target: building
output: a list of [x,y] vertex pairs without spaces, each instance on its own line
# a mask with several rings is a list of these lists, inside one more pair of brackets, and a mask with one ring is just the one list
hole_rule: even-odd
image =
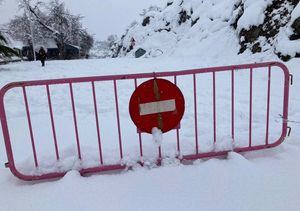
[[[47,56],[47,60],[56,60],[60,59],[59,50],[59,49],[54,39],[46,39],[42,42],[40,42],[35,44],[35,48],[36,58],[39,59],[39,55],[38,53],[41,47],[43,47],[46,52]],[[81,58],[80,51],[80,47],[78,46],[73,45],[69,44],[66,44],[64,51],[65,59],[77,59]],[[23,46],[22,49],[22,54],[23,58],[31,61],[33,58],[32,50],[31,50],[30,46]]]

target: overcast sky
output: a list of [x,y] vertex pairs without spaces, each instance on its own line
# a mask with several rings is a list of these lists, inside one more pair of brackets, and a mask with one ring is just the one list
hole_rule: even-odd
[[[132,21],[137,20],[142,9],[147,8],[152,5],[164,6],[168,0],[63,0],[72,13],[76,14],[80,14],[84,17],[83,21],[83,25],[87,28],[90,33],[95,35],[95,38],[101,40],[106,39],[108,35],[115,34],[122,35],[126,28]],[[17,0],[4,0],[0,6],[0,24],[7,23],[11,18],[20,13],[20,11],[18,11]]]

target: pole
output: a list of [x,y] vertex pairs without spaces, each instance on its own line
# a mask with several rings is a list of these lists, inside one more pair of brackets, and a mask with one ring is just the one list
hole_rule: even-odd
[[77,40],[78,44],[77,42],[78,46],[78,59],[80,59],[80,36],[78,34]]
[[[35,45],[34,38],[33,33],[34,35],[33,31],[32,18],[29,7],[29,1],[26,6],[25,13],[26,17],[28,17],[30,29],[31,43],[32,41],[33,53],[34,61],[36,61]],[[29,11],[29,15],[27,14]]]

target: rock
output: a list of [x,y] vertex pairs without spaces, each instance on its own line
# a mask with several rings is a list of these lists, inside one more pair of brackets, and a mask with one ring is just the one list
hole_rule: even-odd
[[195,25],[198,21],[200,18],[199,17],[194,20],[192,20],[191,25],[191,27]]
[[277,56],[282,60],[285,62],[289,61],[291,58],[291,56],[289,55],[283,55],[279,52],[278,54],[277,52]]
[[255,42],[262,33],[262,25],[258,26],[253,26],[248,30],[246,30],[242,29],[239,36],[244,37],[244,41],[248,43],[252,43]]
[[252,48],[252,52],[254,53],[258,53],[262,51],[262,49],[259,42],[258,42],[254,44]]
[[190,20],[191,16],[187,14],[188,13],[184,10],[183,10],[178,14],[180,15],[178,23],[180,26],[183,22],[184,24],[189,18]]
[[294,32],[294,34],[290,36],[290,40],[295,40],[300,39],[300,17],[298,17],[293,23],[291,26],[293,28]]
[[[260,37],[263,37],[270,46],[273,46],[281,27],[286,27],[289,22],[293,8],[298,4],[293,0],[277,0],[268,5],[264,13],[265,14],[265,18],[263,23],[259,25],[255,26],[251,26],[250,29],[243,29],[239,32],[240,44],[240,49],[239,53],[243,53],[246,49],[250,49],[252,53],[258,53],[262,51],[262,47],[261,46],[265,44],[260,42]],[[235,29],[237,29],[237,25],[239,20],[242,16],[244,12],[244,4],[241,3],[237,5],[236,10],[237,18],[233,22],[231,26]],[[293,23],[294,34],[289,39],[300,39],[300,18]],[[277,53],[278,57],[284,60],[289,60],[291,56],[287,55],[282,55]]]
[[[248,30],[242,29],[240,33],[240,37],[243,37],[243,41],[241,42],[240,43],[241,47],[239,53],[243,53],[247,48],[247,44],[249,43],[253,43],[261,36],[262,32],[262,25],[258,26],[253,26]],[[261,48],[260,51],[256,51],[259,50],[256,48],[260,46],[259,43],[256,43],[251,50],[252,50],[253,53],[256,53],[261,51]]]
[[145,26],[149,24],[150,22],[150,17],[148,16],[143,20],[142,25],[143,26]]
[[169,2],[167,2],[167,7],[172,5],[173,3],[173,1]]
[[135,51],[135,58],[139,58],[143,56],[146,52],[147,51],[141,48],[139,48],[139,49]]

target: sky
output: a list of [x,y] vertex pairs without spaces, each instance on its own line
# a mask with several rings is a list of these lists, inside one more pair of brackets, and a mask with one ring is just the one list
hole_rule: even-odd
[[[83,25],[87,28],[90,33],[93,34],[96,40],[102,40],[106,39],[109,35],[113,34],[122,35],[127,27],[132,22],[139,19],[139,14],[143,9],[147,8],[152,5],[163,6],[166,4],[167,0],[64,0],[67,8],[74,14],[79,14],[85,17],[82,21]],[[5,24],[12,18],[16,15],[21,13],[18,9],[17,0],[4,0],[0,5],[0,24]]]

